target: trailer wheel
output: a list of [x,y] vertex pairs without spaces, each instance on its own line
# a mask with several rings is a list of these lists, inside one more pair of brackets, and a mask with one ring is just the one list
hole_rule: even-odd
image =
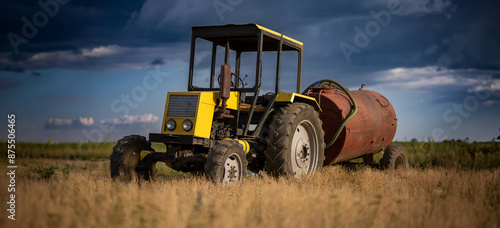
[[266,170],[274,175],[293,175],[297,177],[310,174],[322,170],[323,162],[325,158],[324,153],[325,144],[324,141],[324,132],[322,128],[322,122],[319,118],[319,114],[315,111],[313,107],[304,103],[293,103],[281,108],[274,116],[269,127],[269,135],[266,140],[267,141],[266,158]]
[[383,169],[389,169],[393,170],[401,168],[409,168],[408,156],[406,151],[404,147],[402,145],[398,144],[392,144],[387,147],[381,160],[380,159],[380,164]]
[[208,178],[212,180],[217,183],[221,182],[227,184],[231,184],[241,182],[246,175],[248,162],[246,159],[246,154],[241,145],[237,141],[229,140],[222,140],[217,142],[211,149],[208,155],[206,164],[205,165],[205,172]]
[[112,180],[121,180],[127,182],[136,181],[139,179],[152,180],[156,174],[156,169],[155,164],[145,164],[140,161],[140,154],[142,150],[148,150],[152,151],[151,144],[144,136],[134,135],[130,135],[119,140],[113,148],[113,151],[110,157],[110,168]]

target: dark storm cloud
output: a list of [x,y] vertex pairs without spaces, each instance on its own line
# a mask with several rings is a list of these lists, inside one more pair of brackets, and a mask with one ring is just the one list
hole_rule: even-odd
[[16,62],[21,61],[25,61],[27,60],[32,56],[25,53],[20,53],[14,54],[16,53],[12,53],[7,56],[7,58],[11,61]]
[[[42,27],[37,27],[38,31],[34,37],[29,39],[28,43],[19,47],[20,49],[29,53],[78,48],[120,42],[120,31],[130,17],[130,15],[142,5],[144,1],[118,1],[114,0],[110,1],[83,1],[69,0],[67,4],[58,4],[58,9],[53,17],[49,15],[46,25]],[[23,37],[22,29],[25,23],[22,19],[24,16],[29,22],[33,23],[33,16],[38,12],[47,12],[35,1],[29,1],[9,1],[4,3],[0,12],[2,19],[3,25],[0,29],[1,36],[0,52],[12,51],[12,47],[6,35],[11,32]],[[43,3],[50,2],[58,2],[50,0],[42,0]]]
[[[30,1],[8,2],[2,11],[2,20],[9,21],[8,25],[1,28],[2,38],[0,53],[4,53],[0,65],[0,69],[37,69],[54,67],[94,71],[143,67],[155,63],[152,59],[160,59],[165,62],[177,58],[187,61],[187,52],[191,26],[234,23],[258,23],[305,42],[304,76],[342,77],[349,83],[354,76],[358,80],[372,82],[371,73],[399,67],[415,67],[438,66],[449,68],[500,69],[500,45],[495,41],[500,40],[499,29],[500,16],[496,12],[500,9],[499,4],[486,1],[480,2],[437,0],[408,1],[382,0],[361,2],[345,1],[291,1],[283,2],[247,1],[243,0],[234,6],[223,0],[211,1],[190,0],[178,1],[147,0],[127,2],[119,1],[72,1],[59,7],[58,14],[50,18],[46,26],[39,29],[38,34],[26,44],[21,44],[19,53],[15,55],[7,37],[9,31],[21,35],[22,16],[29,18],[42,8]],[[371,38],[366,47],[356,47],[355,40],[357,27],[366,34],[366,26],[375,21],[381,29]],[[389,10],[390,3],[399,3],[400,12],[391,14],[390,22],[384,26],[373,16]],[[346,57],[338,45],[343,42],[355,47],[360,51],[350,55],[351,63],[346,62]],[[97,48],[110,48],[117,52],[90,53]],[[224,8],[217,9],[213,2],[219,2]],[[133,55],[125,56],[121,51],[126,50]],[[183,43],[183,49],[177,47]]]
[[163,59],[161,58],[158,58],[154,59],[151,63],[151,65],[155,66],[158,65],[164,65],[165,63]]

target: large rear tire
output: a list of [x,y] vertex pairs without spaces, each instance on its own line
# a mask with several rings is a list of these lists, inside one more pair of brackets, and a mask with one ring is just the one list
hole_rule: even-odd
[[110,157],[110,168],[112,180],[121,180],[127,182],[137,181],[138,179],[151,180],[156,176],[156,163],[146,164],[142,162],[141,163],[140,154],[142,150],[153,151],[151,144],[144,136],[134,135],[130,135],[119,140],[113,148],[113,151]]
[[293,103],[281,108],[274,116],[269,127],[269,135],[266,140],[267,141],[266,158],[266,170],[275,176],[282,175],[292,175],[298,177],[305,175],[313,174],[314,172],[321,171],[325,157],[324,152],[325,145],[324,140],[324,132],[322,128],[322,122],[319,118],[319,114],[315,111],[313,107],[304,103]]
[[406,151],[404,147],[402,145],[398,144],[390,144],[386,149],[381,160],[380,159],[380,164],[383,169],[388,169],[393,170],[402,168],[406,169],[409,168],[408,156]]
[[217,183],[232,184],[237,183],[242,181],[247,174],[247,168],[248,162],[246,159],[246,154],[241,145],[237,141],[229,140],[223,140],[217,142],[211,149],[208,155],[206,164],[205,165],[205,172],[208,178],[212,180]]

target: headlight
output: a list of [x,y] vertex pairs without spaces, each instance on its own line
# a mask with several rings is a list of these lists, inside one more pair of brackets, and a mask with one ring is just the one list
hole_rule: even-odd
[[192,125],[193,125],[191,121],[189,120],[184,120],[182,125],[184,130],[188,131],[192,129]]
[[166,125],[167,129],[171,131],[175,129],[176,127],[176,122],[172,119],[171,119],[167,121]]

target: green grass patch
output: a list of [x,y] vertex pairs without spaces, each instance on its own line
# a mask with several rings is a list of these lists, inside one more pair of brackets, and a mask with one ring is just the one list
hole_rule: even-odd
[[419,142],[415,141],[409,142],[397,142],[404,146],[408,153],[410,164],[414,168],[422,168],[422,169],[434,167],[454,168],[479,170],[480,169],[490,169],[500,167],[500,142],[476,142],[470,143],[458,140],[460,141],[451,140],[453,141],[435,142]]

